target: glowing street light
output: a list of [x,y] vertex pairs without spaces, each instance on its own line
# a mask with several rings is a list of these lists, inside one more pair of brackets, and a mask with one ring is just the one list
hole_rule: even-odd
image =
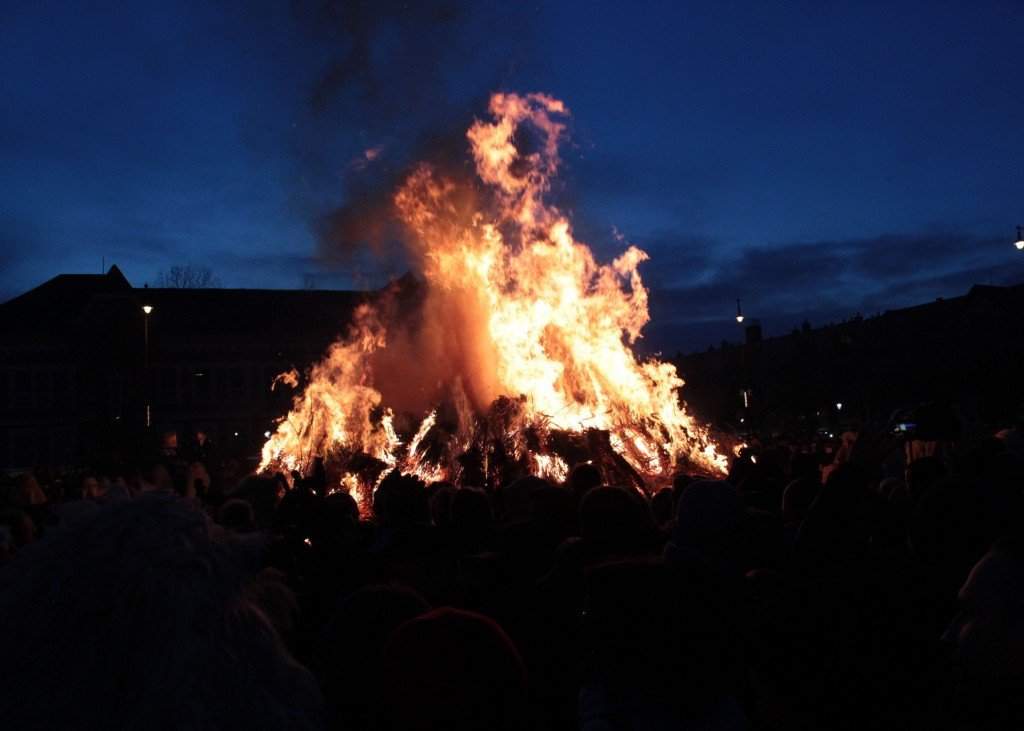
[[843,407],[843,406],[842,402],[836,402],[835,406],[837,411],[841,411]]
[[147,428],[151,427],[151,406],[149,394],[149,338],[148,334],[149,330],[149,317],[154,309],[152,305],[146,304],[141,307],[144,314],[144,377],[145,381],[144,385],[145,393],[145,425]]
[[737,305],[737,309],[736,318],[737,323],[741,323],[745,320],[741,307],[741,302],[738,297],[736,301]]
[[1024,234],[1022,234],[1022,227],[1017,225],[1016,230],[1017,234],[1016,236],[1016,240],[1014,244],[1017,250],[1024,250]]

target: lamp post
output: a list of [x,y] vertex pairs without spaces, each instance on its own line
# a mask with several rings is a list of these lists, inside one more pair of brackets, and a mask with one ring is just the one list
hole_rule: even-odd
[[[751,385],[749,344],[744,341],[741,346],[740,354],[739,375],[741,387],[742,408],[740,422],[745,425],[745,429],[752,431],[753,427],[753,421],[751,409],[751,402],[752,390]],[[735,319],[738,325],[742,325],[745,319],[742,309],[741,299],[737,297]]]
[[1014,245],[1018,251],[1024,250],[1024,233],[1022,233],[1022,226],[1018,225],[1016,228],[1016,239]]
[[142,310],[144,314],[144,385],[145,407],[145,425],[147,429],[151,427],[151,410],[149,380],[149,317],[153,310],[153,306],[147,304],[142,306]]

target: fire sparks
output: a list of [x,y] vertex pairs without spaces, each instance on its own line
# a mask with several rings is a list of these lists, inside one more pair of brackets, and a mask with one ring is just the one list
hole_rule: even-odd
[[307,470],[316,457],[337,463],[345,490],[370,490],[385,470],[395,468],[427,480],[454,479],[477,484],[528,472],[558,481],[564,480],[572,462],[594,457],[605,469],[638,486],[657,487],[683,465],[714,474],[725,472],[728,462],[707,431],[688,414],[678,395],[683,382],[671,364],[638,358],[631,349],[649,318],[647,294],[638,267],[649,257],[634,245],[609,264],[598,263],[587,246],[575,240],[567,217],[544,199],[560,166],[559,151],[569,111],[561,101],[545,95],[494,94],[490,103],[491,121],[477,120],[466,133],[484,195],[424,164],[415,169],[394,197],[396,214],[408,230],[434,305],[426,314],[442,320],[439,329],[463,355],[460,372],[448,374],[447,402],[427,412],[405,445],[395,427],[396,414],[383,406],[382,385],[374,382],[374,354],[386,348],[388,329],[378,309],[366,304],[357,311],[349,337],[331,346],[323,361],[313,367],[290,412],[264,446],[261,469]]

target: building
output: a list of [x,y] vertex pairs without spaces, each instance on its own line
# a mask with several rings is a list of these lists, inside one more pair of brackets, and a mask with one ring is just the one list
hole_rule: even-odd
[[[60,275],[0,306],[0,470],[39,464],[68,465],[133,444],[144,433],[156,440],[167,434],[201,430],[225,450],[246,455],[255,454],[266,430],[289,409],[290,392],[269,387],[274,376],[295,366],[302,370],[322,355],[329,343],[344,333],[355,307],[373,294],[347,291],[133,288],[116,266],[102,275]],[[147,405],[151,427],[146,429]],[[147,316],[142,306],[153,308]]]
[[[0,469],[81,464],[90,458],[140,446],[140,439],[159,440],[203,432],[226,454],[255,458],[268,430],[289,410],[291,390],[269,388],[275,376],[294,367],[302,371],[321,357],[330,343],[344,335],[357,304],[375,299],[381,293],[348,291],[134,288],[114,266],[104,275],[60,275],[0,306]],[[687,383],[682,394],[699,418],[736,431],[793,432],[842,427],[844,422],[885,423],[896,409],[936,400],[950,401],[966,420],[987,424],[1005,423],[1021,415],[1024,396],[1024,285],[1008,287],[975,286],[965,295],[815,329],[808,326],[781,337],[764,338],[757,322],[747,321],[746,342],[681,357],[676,364]],[[414,302],[419,289],[403,279],[396,302]]]
[[1024,286],[975,286],[964,295],[814,329],[808,325],[780,337],[763,338],[759,327],[749,328],[745,344],[727,346],[678,358],[677,365],[685,380],[684,397],[698,414],[721,425],[775,432],[840,427],[845,423],[885,424],[896,410],[928,402],[948,402],[968,425],[1005,425],[1024,414]]

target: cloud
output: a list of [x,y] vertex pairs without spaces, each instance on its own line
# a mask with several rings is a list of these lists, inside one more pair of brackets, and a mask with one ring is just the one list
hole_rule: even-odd
[[866,312],[880,311],[893,306],[885,303],[898,303],[906,305],[928,301],[937,297],[950,297],[962,294],[975,285],[985,285],[1004,286],[1018,284],[1024,281],[1024,257],[1014,256],[1015,252],[1009,251],[1005,261],[972,267],[921,277],[907,277],[873,293],[864,298]]
[[963,269],[978,265],[1010,252],[1005,246],[1005,241],[995,237],[976,237],[960,233],[940,231],[913,235],[891,235],[849,242],[847,246],[853,259],[852,266],[861,274],[881,279],[896,279],[911,276],[922,270],[936,270],[950,265]]
[[[656,288],[651,295],[652,322],[647,331],[647,350],[701,349],[722,339],[741,339],[734,318],[735,298],[742,298],[745,315],[762,321],[767,335],[783,335],[806,319],[817,325],[861,314],[868,315],[945,297],[961,296],[974,284],[1005,285],[1024,281],[1024,256],[1018,256],[1005,238],[950,232],[940,232],[841,240],[827,240],[748,248],[722,263],[709,261],[698,285]],[[665,268],[674,266],[666,261],[656,279],[666,280]]]

